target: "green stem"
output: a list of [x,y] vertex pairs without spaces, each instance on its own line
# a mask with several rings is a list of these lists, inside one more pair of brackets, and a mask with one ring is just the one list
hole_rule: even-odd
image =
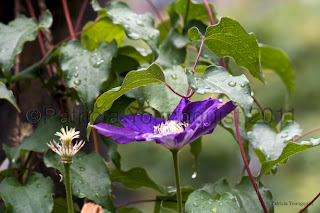
[[179,167],[178,156],[179,150],[172,150],[173,161],[174,165],[175,177],[176,184],[177,204],[178,213],[182,213],[182,197],[180,181],[180,176]]
[[71,189],[70,174],[70,167],[71,163],[62,163],[64,164],[65,174],[65,184],[67,200],[68,208],[68,213],[74,213],[73,208],[72,193]]

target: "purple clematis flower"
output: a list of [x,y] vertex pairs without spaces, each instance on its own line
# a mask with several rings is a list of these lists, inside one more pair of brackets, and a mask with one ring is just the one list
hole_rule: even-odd
[[231,100],[225,104],[218,100],[210,98],[203,101],[190,102],[189,100],[182,98],[180,102],[168,119],[157,118],[152,116],[151,114],[131,114],[121,117],[120,116],[120,121],[124,128],[112,126],[107,124],[100,123],[96,125],[92,125],[99,133],[105,136],[110,137],[120,144],[124,144],[136,141],[153,141],[166,147],[171,150],[180,150],[185,145],[193,141],[203,135],[212,133],[218,123],[226,116],[236,108],[236,107]]

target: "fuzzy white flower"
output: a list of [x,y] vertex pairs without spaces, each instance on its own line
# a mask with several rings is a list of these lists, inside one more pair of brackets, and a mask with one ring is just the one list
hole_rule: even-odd
[[58,142],[58,143],[54,140],[48,144],[47,144],[51,150],[55,152],[59,155],[61,156],[61,160],[67,162],[72,162],[72,157],[84,146],[85,142],[86,141],[80,141],[75,143],[75,145],[72,144],[72,140],[75,139],[79,138],[79,131],[75,131],[74,127],[69,130],[68,131],[68,127],[66,127],[66,131],[64,128],[61,128],[61,132],[56,132],[56,134],[55,135],[60,137],[60,142]]

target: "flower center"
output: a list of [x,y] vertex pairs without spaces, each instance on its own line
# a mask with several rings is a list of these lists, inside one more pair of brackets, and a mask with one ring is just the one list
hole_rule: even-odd
[[178,133],[183,132],[187,127],[188,129],[189,124],[187,123],[178,123],[178,122],[174,120],[169,120],[171,121],[167,121],[164,123],[162,123],[156,126],[154,126],[154,133],[157,134],[158,134],[166,132],[174,132]]

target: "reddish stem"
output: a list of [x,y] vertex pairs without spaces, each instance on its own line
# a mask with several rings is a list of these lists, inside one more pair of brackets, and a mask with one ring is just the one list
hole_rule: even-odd
[[84,0],[81,7],[76,23],[75,28],[75,32],[79,32],[78,31],[80,27],[81,23],[86,7],[88,3],[88,0]]
[[[39,30],[38,29],[37,34],[38,40],[43,57],[44,56],[46,55],[46,52],[43,39],[41,34]],[[37,20],[32,4],[30,0],[26,0],[27,6],[31,16],[35,19]],[[52,71],[50,66],[48,64],[46,67],[48,72],[48,76],[51,77],[52,75]]]
[[64,12],[68,27],[70,35],[73,41],[74,40],[76,39],[73,28],[72,23],[71,21],[69,12],[68,7],[66,0],[62,0],[63,8]]
[[169,31],[170,29],[163,19],[161,15],[158,10],[150,0],[147,0],[148,3],[152,9],[156,14],[160,21],[163,25],[166,30]]
[[91,130],[92,130],[93,141],[94,141],[95,152],[99,153],[98,138],[97,140],[96,131],[93,127]]
[[[204,39],[202,39],[198,54],[196,60],[192,71],[195,72],[196,67],[200,57],[203,47],[204,43]],[[188,95],[191,97],[194,93],[194,91],[191,91],[189,94],[190,88],[189,84],[188,87],[186,95],[190,94]]]
[[312,205],[312,203],[320,196],[320,192],[310,203],[301,210],[298,212],[301,213],[305,210],[311,205]]
[[239,128],[237,115],[237,111],[238,110],[234,109],[234,113],[235,125],[237,137],[239,144],[239,148],[240,146],[241,153],[246,169],[251,181],[254,188],[265,213],[268,213],[268,211],[263,200],[261,195],[258,189],[253,176],[250,169],[246,156],[242,143]]
[[257,100],[252,96],[253,99],[256,104],[260,110],[264,117],[264,110],[263,109]]
[[317,128],[310,130],[304,133],[300,136],[294,139],[293,142],[295,142],[299,140],[305,136],[316,131],[320,130],[320,127],[317,127]]
[[174,93],[179,96],[183,98],[189,99],[194,93],[191,94],[187,96],[185,96],[175,91],[171,86],[166,83],[164,84]]
[[[203,0],[203,2],[206,8],[207,12],[209,16],[211,25],[215,25],[215,23],[213,17],[212,12],[208,3],[207,0]],[[226,64],[224,58],[222,57],[220,57],[221,65],[225,68],[223,69],[227,70]]]

